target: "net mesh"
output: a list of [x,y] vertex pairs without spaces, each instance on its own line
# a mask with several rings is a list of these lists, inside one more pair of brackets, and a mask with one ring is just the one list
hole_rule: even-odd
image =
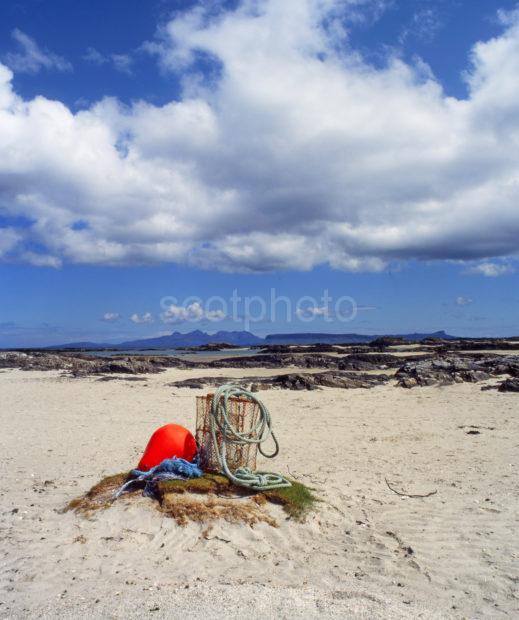
[[[196,397],[196,438],[200,451],[200,465],[203,470],[210,472],[220,472],[220,467],[211,431],[211,410],[213,398],[213,393],[208,395]],[[228,415],[230,424],[240,433],[251,433],[258,419],[259,411],[259,406],[251,400],[241,397],[230,397],[228,401]],[[250,444],[238,445],[227,441],[226,455],[229,468],[232,472],[240,467],[248,467],[252,470],[256,470],[257,444]],[[221,447],[222,441],[221,431],[216,430],[216,439],[219,447]]]

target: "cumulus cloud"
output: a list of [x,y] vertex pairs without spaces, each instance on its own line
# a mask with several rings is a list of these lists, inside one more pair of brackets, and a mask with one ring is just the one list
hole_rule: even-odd
[[[236,9],[214,13],[199,7],[179,14],[162,29],[160,38],[147,47],[157,55],[165,71],[178,71],[183,87],[181,99],[159,106],[142,101],[125,106],[110,97],[75,113],[59,102],[40,97],[27,101],[13,91],[10,70],[0,67],[0,213],[27,218],[32,224],[14,230],[9,253],[21,255],[33,246],[59,261],[98,264],[173,262],[229,271],[304,270],[322,264],[349,271],[379,271],[394,260],[483,259],[516,255],[519,249],[519,81],[519,16],[508,16],[500,36],[473,46],[466,74],[469,96],[463,100],[448,97],[422,61],[413,66],[391,57],[385,67],[373,67],[348,45],[348,21],[337,19],[338,12],[358,14],[360,2],[332,0],[244,0]],[[199,64],[209,67],[203,75],[198,73]]]
[[473,301],[472,299],[464,296],[458,296],[455,301],[456,301],[456,305],[461,306],[463,306],[471,304]]
[[19,29],[12,30],[12,36],[21,51],[7,53],[3,59],[6,65],[16,72],[33,74],[38,73],[41,69],[54,70],[64,72],[72,70],[72,64],[65,58],[40,47],[34,39]]
[[185,306],[181,306],[171,303],[161,315],[161,320],[165,323],[169,324],[170,323],[195,322],[203,320],[215,321],[222,320],[226,317],[224,310],[210,310],[203,307],[200,302],[194,302]]
[[154,321],[153,315],[149,312],[147,312],[140,315],[136,313],[135,313],[131,315],[130,320],[134,323],[138,324],[151,323]]
[[102,320],[108,322],[112,322],[116,321],[120,318],[120,314],[118,313],[111,312],[107,312],[103,314]]
[[477,275],[481,275],[487,277],[497,277],[514,273],[516,271],[512,265],[505,263],[500,263],[484,262],[470,268],[468,271],[469,274]]

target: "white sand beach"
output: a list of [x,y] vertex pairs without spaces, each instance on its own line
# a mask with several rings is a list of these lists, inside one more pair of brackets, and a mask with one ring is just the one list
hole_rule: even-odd
[[[195,396],[203,391],[169,387],[168,382],[202,374],[198,371],[172,369],[141,381],[62,378],[58,372],[7,370],[0,372],[1,416],[1,618],[142,618],[258,617],[271,618],[480,618],[519,617],[519,479],[518,475],[519,423],[517,394],[483,390],[471,383],[407,390],[388,385],[366,390],[264,391],[259,394],[270,409],[281,446],[279,458],[258,464],[294,477],[312,487],[323,501],[303,525],[287,519],[281,508],[270,508],[280,527],[250,526],[217,522],[208,531],[194,522],[183,528],[157,511],[151,499],[126,497],[88,518],[61,509],[106,475],[134,468],[153,430],[167,422],[177,422],[195,431]],[[223,369],[210,371],[215,375],[236,376],[267,374],[264,370]],[[426,498],[399,496],[387,487],[386,478],[395,489],[411,494],[437,493]]]

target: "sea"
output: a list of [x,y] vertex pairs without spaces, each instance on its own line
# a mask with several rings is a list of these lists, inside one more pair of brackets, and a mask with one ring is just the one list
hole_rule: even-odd
[[180,349],[124,349],[102,350],[90,350],[80,351],[83,353],[98,357],[111,357],[115,355],[150,356],[170,356],[194,359],[233,357],[237,357],[241,356],[246,357],[259,354],[261,350],[246,347],[237,349],[229,349],[214,351],[191,351]]

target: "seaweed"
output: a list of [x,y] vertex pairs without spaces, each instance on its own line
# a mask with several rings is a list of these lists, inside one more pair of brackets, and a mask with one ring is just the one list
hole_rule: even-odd
[[[184,480],[169,480],[157,482],[156,491],[159,511],[172,517],[181,525],[185,525],[189,520],[201,522],[222,518],[230,522],[244,522],[250,525],[262,521],[275,525],[274,519],[259,509],[267,503],[280,504],[290,519],[303,522],[308,514],[319,500],[310,489],[301,483],[291,480],[291,487],[262,491],[255,491],[235,485],[227,478],[221,474],[207,473],[203,477]],[[106,477],[82,496],[74,499],[66,506],[65,511],[71,510],[88,515],[93,511],[109,507],[113,500],[113,493],[130,478],[127,472]],[[244,502],[234,502],[240,498]]]
[[99,482],[83,495],[71,500],[63,510],[65,512],[72,510],[81,513],[88,514],[96,510],[107,508],[112,502],[113,495],[116,490],[129,479],[129,472],[124,472],[106,477]]
[[315,507],[315,503],[319,500],[312,490],[301,483],[291,480],[291,486],[283,488],[275,489],[263,493],[267,500],[273,503],[280,504],[289,517],[301,522],[304,521],[308,513]]
[[264,522],[277,528],[276,520],[265,511],[255,502],[248,500],[237,502],[230,499],[210,494],[201,499],[192,495],[173,493],[166,493],[162,498],[160,505],[161,512],[175,519],[179,525],[184,526],[191,522],[207,523],[219,519],[223,519],[230,523],[244,523],[252,527],[257,523]]
[[221,474],[206,473],[202,477],[183,480],[168,480],[157,482],[157,493],[159,500],[165,493],[183,493],[206,494],[212,493],[218,495],[232,495],[236,488],[231,483],[228,478]]

